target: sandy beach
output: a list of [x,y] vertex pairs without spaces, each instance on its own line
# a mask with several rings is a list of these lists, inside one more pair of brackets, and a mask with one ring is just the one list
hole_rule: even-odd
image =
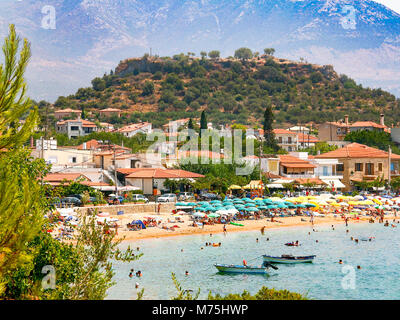
[[[150,227],[146,229],[138,231],[129,231],[126,225],[133,220],[148,217],[149,215],[143,214],[141,218],[139,214],[120,216],[111,216],[120,220],[119,225],[117,239],[122,239],[125,241],[130,241],[142,239],[157,238],[179,236],[199,234],[210,234],[223,233],[223,224],[207,225],[203,227],[193,227],[189,217],[185,215],[178,217],[184,222],[167,222],[168,220],[175,221],[175,216],[170,214],[165,213],[163,214],[150,216],[155,219],[165,221],[157,227]],[[239,221],[244,227],[227,224],[227,233],[259,230],[264,226],[265,230],[288,227],[308,227],[312,230],[312,225],[309,217],[295,216],[293,217],[275,218],[273,223],[268,218],[257,220],[251,220]],[[314,217],[314,226],[329,225],[337,225],[346,223],[340,216],[329,215],[325,217]],[[368,222],[370,217],[363,216],[358,219],[350,219],[348,222],[349,225]],[[180,226],[174,230],[175,231],[163,229],[161,226],[171,227],[175,225]],[[385,216],[385,220],[389,220],[395,218],[390,216]]]

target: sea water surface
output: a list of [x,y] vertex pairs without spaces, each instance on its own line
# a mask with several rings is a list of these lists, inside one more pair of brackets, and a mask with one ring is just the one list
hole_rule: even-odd
[[[263,237],[260,231],[238,232],[225,234],[180,236],[136,241],[123,243],[120,247],[125,248],[129,245],[134,248],[139,247],[143,256],[138,260],[131,263],[114,263],[116,285],[109,290],[107,299],[136,299],[139,291],[144,288],[144,299],[155,299],[168,300],[177,294],[171,276],[173,271],[184,289],[196,292],[200,288],[200,298],[207,298],[208,293],[218,294],[241,293],[246,290],[253,294],[263,286],[278,289],[285,289],[304,294],[311,299],[400,299],[400,282],[399,278],[400,258],[400,228],[384,227],[383,224],[353,223],[347,228],[343,225],[336,225],[334,230],[330,226],[314,226],[316,232],[310,227],[285,228],[266,230]],[[262,254],[279,256],[283,254],[304,255],[317,255],[313,264],[278,265],[278,270],[270,269],[270,275],[250,275],[240,274],[234,275],[220,274],[214,266],[215,263],[232,264],[242,264],[242,260],[246,259],[249,265],[262,265]],[[142,277],[128,277],[131,268],[142,271]],[[357,244],[349,238],[376,237],[371,241],[361,241]],[[298,240],[301,247],[288,247],[283,244]],[[205,247],[206,242],[222,243],[222,247]],[[140,285],[139,289],[134,289],[137,281]],[[343,264],[338,263],[339,259],[343,260]],[[185,277],[186,269],[190,274]],[[358,264],[362,269],[357,269]]]

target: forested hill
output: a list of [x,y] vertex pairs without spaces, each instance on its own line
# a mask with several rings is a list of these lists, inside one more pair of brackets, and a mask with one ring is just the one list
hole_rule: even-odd
[[206,110],[209,120],[220,124],[236,122],[244,124],[261,125],[265,106],[272,103],[275,115],[276,125],[318,123],[343,119],[345,114],[350,115],[350,121],[363,120],[379,121],[379,113],[384,112],[386,124],[396,123],[400,115],[400,100],[391,94],[380,89],[364,88],[345,75],[338,75],[331,66],[319,66],[304,62],[295,62],[264,55],[250,58],[245,52],[235,58],[231,57],[222,59],[218,58],[218,52],[207,55],[203,53],[201,58],[195,58],[191,52],[170,57],[157,58],[147,56],[121,61],[115,70],[92,81],[92,87],[79,89],[76,94],[65,97],[59,97],[54,105],[55,109],[74,108],[92,112],[94,118],[101,120],[95,111],[111,107],[123,110],[123,116],[119,119],[114,117],[108,121],[120,125],[141,120],[153,122],[156,126],[181,117],[198,117],[202,110]]

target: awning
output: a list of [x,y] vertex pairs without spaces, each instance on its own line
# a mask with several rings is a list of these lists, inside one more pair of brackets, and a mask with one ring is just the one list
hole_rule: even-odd
[[330,186],[335,188],[337,189],[341,188],[345,188],[346,187],[341,181],[337,179],[333,180],[328,180],[320,179],[324,182]]
[[284,186],[281,184],[268,184],[267,187],[269,188],[273,188],[284,189]]
[[[93,188],[102,191],[115,191],[115,186],[93,186]],[[134,191],[141,190],[140,188],[132,186],[126,186],[120,187],[119,185],[118,190],[119,191]]]

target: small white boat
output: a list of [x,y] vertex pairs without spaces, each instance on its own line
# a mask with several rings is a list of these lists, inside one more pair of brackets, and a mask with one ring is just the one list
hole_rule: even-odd
[[239,273],[258,274],[267,274],[268,272],[268,268],[266,267],[249,266],[237,265],[236,265],[215,264],[214,266],[219,270],[217,271],[228,273]]
[[264,263],[280,263],[287,264],[308,263],[312,263],[313,261],[316,256],[315,255],[309,256],[302,256],[284,255],[280,256],[282,257],[277,257],[265,255],[263,255],[263,259]]

